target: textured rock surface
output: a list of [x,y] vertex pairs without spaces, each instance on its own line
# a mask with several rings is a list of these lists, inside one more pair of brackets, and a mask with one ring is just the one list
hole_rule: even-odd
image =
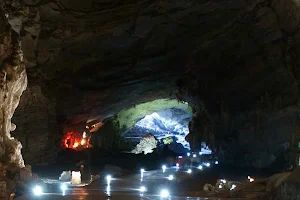
[[226,120],[219,118],[215,120],[216,124],[216,141],[220,149],[218,150],[220,157],[225,163],[229,164],[259,168],[288,169],[291,165],[295,166],[295,160],[299,155],[297,147],[300,139],[299,124],[299,116],[300,110],[298,106],[294,106],[278,111],[268,112],[268,114],[250,112],[234,116],[227,116]]
[[17,129],[13,132],[13,136],[19,139],[23,146],[22,151],[23,156],[27,163],[34,164],[39,164],[46,163],[55,159],[56,154],[60,149],[60,142],[63,135],[56,121],[55,110],[55,106],[51,100],[44,96],[41,90],[41,86],[29,86],[22,96],[18,107],[13,118],[13,122],[18,125]]
[[17,106],[18,106],[21,94],[25,89],[27,85],[27,78],[25,68],[23,61],[23,53],[21,49],[19,38],[18,34],[14,33],[9,25],[2,9],[0,9],[1,13],[0,15],[1,37],[1,44],[0,48],[1,48],[0,60],[2,61],[0,69],[0,114],[0,163],[4,165],[14,164],[19,167],[25,167],[21,152],[22,145],[19,141],[13,138],[10,134],[11,130],[15,129],[15,125],[12,125],[11,119]]
[[132,151],[132,153],[139,154],[144,153],[145,155],[149,153],[152,153],[157,146],[157,141],[153,135],[151,134],[147,134],[142,137],[140,141]]
[[[137,2],[133,1],[111,2],[102,3],[97,1],[88,0],[83,3],[65,0],[61,1],[39,2],[42,27],[37,46],[37,68],[44,76],[50,91],[57,95],[58,115],[72,123],[97,117],[104,118],[111,115],[125,107],[131,106],[144,101],[169,96],[175,87],[175,80],[181,76],[184,71],[189,78],[189,102],[199,105],[200,100],[204,101],[210,113],[220,107],[218,102],[226,94],[226,102],[232,110],[250,108],[267,92],[277,95],[283,95],[287,97],[282,99],[283,105],[295,103],[298,92],[297,81],[289,69],[286,62],[288,37],[281,26],[280,15],[285,18],[285,12],[275,10],[282,1],[275,1],[271,4],[267,1],[239,1],[233,0],[224,2],[202,1],[192,1],[188,2],[180,0],[152,2]],[[288,7],[292,7],[292,1],[287,1],[291,4],[284,3]],[[200,98],[195,101],[193,91]],[[287,21],[292,19],[281,19]]]

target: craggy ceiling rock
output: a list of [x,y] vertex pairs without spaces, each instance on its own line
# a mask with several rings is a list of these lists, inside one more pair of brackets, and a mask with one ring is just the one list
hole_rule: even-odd
[[[192,91],[195,86],[200,98],[210,110],[217,112],[219,97],[226,94],[226,101],[232,109],[243,109],[251,107],[266,91],[275,95],[285,94],[290,97],[284,100],[287,105],[295,102],[298,94],[297,82],[290,73],[286,65],[283,50],[284,42],[286,35],[281,28],[277,12],[268,1],[239,1],[233,0],[224,2],[202,1],[144,1],[140,2],[132,1],[113,2],[87,1],[83,3],[65,0],[40,2],[36,5],[40,7],[40,22],[42,26],[36,49],[37,61],[36,67],[47,84],[46,89],[50,93],[57,96],[57,111],[62,120],[68,123],[75,123],[96,118],[102,119],[111,116],[123,108],[158,98],[174,96],[175,80],[181,77],[185,71],[193,87],[188,86]],[[195,104],[200,103],[197,99]]]

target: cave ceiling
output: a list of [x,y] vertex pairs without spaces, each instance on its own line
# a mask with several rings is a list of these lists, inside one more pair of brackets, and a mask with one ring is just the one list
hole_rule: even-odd
[[[178,88],[185,91],[181,98],[195,105],[200,99],[212,113],[219,110],[221,100],[226,102],[230,110],[252,109],[267,93],[273,101],[280,96],[283,106],[293,104],[297,101],[298,91],[298,52],[300,37],[298,30],[300,19],[299,1],[294,0],[228,0],[224,1],[210,0],[160,0],[154,1],[116,0],[24,0],[24,8],[28,9],[27,23],[23,21],[23,27],[20,32],[27,69],[29,85],[40,85],[44,94],[56,102],[56,115],[61,122],[78,123],[94,119],[103,119],[113,115],[125,108],[149,101],[162,98],[175,98]],[[17,16],[9,16],[12,25],[17,25]]]

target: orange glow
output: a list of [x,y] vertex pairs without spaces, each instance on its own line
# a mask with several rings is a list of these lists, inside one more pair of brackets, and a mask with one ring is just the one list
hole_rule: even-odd
[[63,148],[71,148],[75,150],[81,150],[85,148],[90,148],[90,143],[89,145],[90,139],[91,136],[90,136],[89,132],[84,132],[86,131],[79,133],[80,132],[71,131],[66,133],[62,141]]
[[73,146],[73,148],[77,148],[79,145],[78,141],[77,143],[76,141]]

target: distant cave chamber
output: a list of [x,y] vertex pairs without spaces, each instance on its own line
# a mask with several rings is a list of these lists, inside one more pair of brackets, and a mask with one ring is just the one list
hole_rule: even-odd
[[152,134],[158,141],[158,149],[159,149],[167,144],[169,149],[177,153],[184,153],[190,150],[190,145],[185,139],[189,132],[188,124],[192,118],[192,114],[183,110],[175,108],[166,109],[161,111],[155,112],[142,118],[142,119],[138,120],[134,127],[123,133],[122,138],[127,141],[133,142],[134,143],[138,143],[143,136],[147,134]]

